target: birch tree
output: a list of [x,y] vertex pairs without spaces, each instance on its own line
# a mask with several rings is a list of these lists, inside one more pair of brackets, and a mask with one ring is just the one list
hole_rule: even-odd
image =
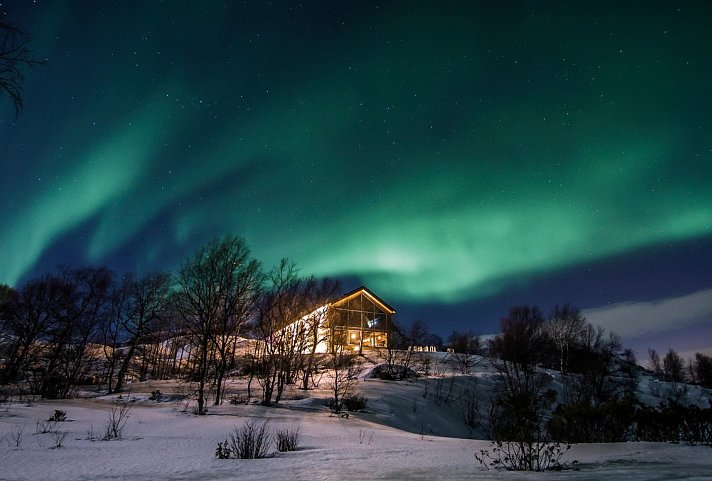
[[[238,237],[229,237],[215,240],[199,250],[183,265],[176,279],[178,309],[198,351],[195,376],[198,384],[197,393],[197,414],[201,415],[206,413],[206,386],[209,380],[210,368],[209,363],[215,351],[216,340],[222,336],[237,336],[245,320],[240,317],[246,312],[242,303],[248,299],[245,293],[258,290],[261,279],[259,273],[259,264],[251,257],[250,252],[244,240]],[[216,391],[216,403],[221,400],[224,375],[224,371],[219,378],[221,383]],[[225,366],[218,359],[218,370]]]
[[560,305],[554,306],[551,311],[546,325],[549,336],[556,348],[559,358],[559,369],[562,374],[566,374],[568,370],[568,362],[570,352],[581,338],[583,332],[586,327],[586,323],[585,319],[582,315],[580,309],[569,304]]

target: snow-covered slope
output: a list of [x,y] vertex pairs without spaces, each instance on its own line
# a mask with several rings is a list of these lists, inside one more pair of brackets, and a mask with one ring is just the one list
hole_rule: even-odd
[[[16,400],[0,405],[0,480],[179,480],[281,480],[354,480],[377,479],[404,480],[552,479],[563,480],[695,480],[712,479],[712,448],[704,446],[690,446],[659,443],[629,443],[574,446],[566,457],[579,460],[579,469],[557,473],[506,473],[482,470],[472,454],[477,450],[490,447],[488,441],[467,438],[483,436],[464,425],[463,406],[475,391],[474,399],[484,403],[491,388],[491,370],[481,366],[476,375],[466,376],[445,372],[421,380],[393,382],[367,378],[360,381],[355,389],[369,399],[365,412],[351,414],[348,418],[333,416],[325,404],[329,390],[291,391],[282,406],[269,408],[254,404],[211,406],[207,416],[195,417],[184,398],[187,388],[176,383],[158,382],[135,385],[130,395],[132,408],[121,440],[101,441],[115,396],[100,396],[88,399],[27,403]],[[214,453],[218,442],[224,440],[234,428],[249,420],[268,420],[271,429],[298,427],[301,433],[300,449],[293,453],[275,453],[265,460],[216,460]],[[66,411],[68,420],[57,424],[54,430],[67,433],[60,448],[56,448],[57,436],[52,433],[39,433],[38,424],[47,419],[57,408]],[[661,389],[645,376],[640,381],[641,395],[654,402]],[[688,398],[705,402],[709,392],[690,388]],[[150,393],[159,388],[164,394],[161,402],[149,401]],[[244,386],[237,381],[230,388],[242,393]]]

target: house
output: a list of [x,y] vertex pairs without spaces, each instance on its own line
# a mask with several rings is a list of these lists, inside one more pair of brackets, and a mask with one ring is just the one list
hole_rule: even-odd
[[295,331],[302,326],[313,326],[306,329],[312,332],[317,331],[316,341],[317,343],[316,352],[328,352],[337,347],[360,352],[366,349],[387,347],[389,334],[391,329],[395,310],[364,286],[362,286],[327,304],[320,306],[286,328]]

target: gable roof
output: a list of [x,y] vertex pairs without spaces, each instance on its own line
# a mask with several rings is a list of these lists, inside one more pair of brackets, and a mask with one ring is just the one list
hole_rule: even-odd
[[345,294],[340,298],[333,302],[332,304],[337,305],[347,301],[358,296],[358,295],[362,294],[368,298],[373,302],[379,306],[382,310],[389,314],[395,314],[396,311],[390,306],[382,300],[365,286],[361,286]]

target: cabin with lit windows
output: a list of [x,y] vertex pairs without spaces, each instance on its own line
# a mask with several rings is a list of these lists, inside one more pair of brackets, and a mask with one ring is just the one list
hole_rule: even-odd
[[320,306],[287,328],[295,330],[300,323],[310,324],[318,328],[316,352],[329,352],[339,348],[360,352],[367,349],[384,348],[388,346],[388,339],[392,324],[395,310],[363,285],[326,305]]

